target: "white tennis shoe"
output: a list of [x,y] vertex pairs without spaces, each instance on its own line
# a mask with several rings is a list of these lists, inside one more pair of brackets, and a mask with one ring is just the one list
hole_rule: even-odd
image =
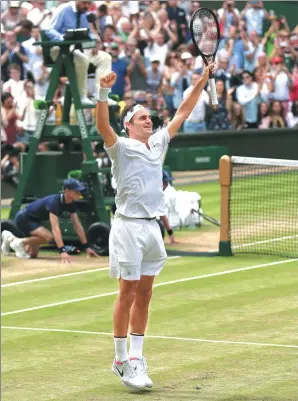
[[2,254],[7,255],[9,255],[11,251],[10,245],[12,241],[16,238],[12,233],[7,230],[4,230],[1,235],[2,242],[1,246],[1,250]]
[[15,252],[17,257],[23,259],[29,259],[31,256],[25,251],[23,243],[23,240],[15,237],[15,238],[10,244],[11,250],[12,248]]
[[137,371],[140,376],[142,376],[145,382],[145,386],[148,388],[152,388],[153,384],[152,380],[149,378],[147,370],[147,365],[145,357],[141,357],[143,358],[136,358],[130,359],[131,364]]
[[115,358],[112,365],[112,370],[114,374],[120,377],[123,384],[128,387],[135,390],[141,390],[145,389],[146,385],[143,374],[141,375],[136,364],[132,364],[133,361],[128,360],[122,363],[116,363],[116,362]]

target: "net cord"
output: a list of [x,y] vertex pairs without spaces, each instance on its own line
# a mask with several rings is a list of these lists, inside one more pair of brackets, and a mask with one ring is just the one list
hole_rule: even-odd
[[233,164],[239,164],[260,165],[272,166],[289,167],[298,167],[298,160],[288,160],[276,159],[262,158],[246,157],[236,156],[232,156],[231,159]]

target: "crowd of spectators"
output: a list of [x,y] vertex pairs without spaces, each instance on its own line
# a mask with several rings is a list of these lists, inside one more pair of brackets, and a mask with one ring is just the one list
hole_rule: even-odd
[[[181,133],[197,133],[230,129],[292,127],[298,126],[298,26],[290,28],[286,18],[275,14],[274,10],[267,10],[262,1],[249,0],[241,12],[233,0],[223,1],[222,8],[214,10],[218,17],[221,31],[221,39],[217,55],[216,85],[219,101],[218,107],[212,106],[208,86],[203,92],[194,110],[185,122]],[[90,20],[90,29],[98,40],[97,48],[87,52],[91,65],[99,51],[108,52],[112,58],[112,68],[117,74],[117,80],[111,92],[119,97],[119,112],[134,102],[146,105],[162,124],[167,124],[190,89],[201,76],[203,69],[203,60],[197,56],[190,37],[189,24],[193,12],[200,7],[200,1],[96,1],[90,2],[89,12],[96,17]],[[33,44],[41,39],[40,32],[51,28],[51,21],[64,1],[5,1],[1,1],[1,143],[10,149],[11,144],[21,150],[25,149],[36,127],[39,112],[34,106],[35,100],[44,99],[48,88],[51,69],[44,65],[41,47]],[[62,76],[48,120],[54,124],[57,120],[62,107],[66,80]],[[96,95],[94,81],[91,77],[88,84],[89,98]],[[52,148],[50,144],[40,144],[40,150]],[[86,110],[87,123],[92,121],[92,114]],[[4,150],[4,158],[10,152]]]

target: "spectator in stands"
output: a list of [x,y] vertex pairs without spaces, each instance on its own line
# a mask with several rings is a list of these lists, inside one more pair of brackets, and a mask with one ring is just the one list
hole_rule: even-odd
[[261,102],[259,105],[258,110],[258,128],[261,129],[265,129],[269,128],[271,121],[271,117],[269,114],[269,104],[265,102]]
[[50,26],[52,11],[45,8],[46,2],[45,0],[40,0],[36,1],[32,1],[32,6],[33,6],[31,10],[29,10],[26,18],[30,21],[36,26],[43,30],[48,29]]
[[17,99],[17,109],[21,117],[21,122],[19,125],[23,131],[17,135],[17,141],[25,144],[29,144],[29,140],[33,135],[35,131],[37,123],[39,112],[34,106],[35,95],[34,86],[33,82],[27,81],[24,86],[25,91],[24,95]]
[[276,56],[272,61],[272,68],[271,73],[273,81],[273,85],[274,89],[272,96],[274,100],[278,100],[279,101],[284,102],[284,106],[287,110],[287,105],[289,98],[290,94],[290,90],[292,86],[292,80],[291,75],[286,67],[283,62],[282,58]]
[[156,56],[152,56],[151,60],[151,65],[148,69],[147,67],[146,82],[146,91],[152,94],[153,98],[157,99],[159,93],[159,97],[160,95],[160,91],[162,78],[162,74],[160,68],[160,61],[158,57]]
[[104,33],[104,31],[107,24],[108,26],[108,8],[106,4],[100,4],[100,5],[97,10],[97,26],[100,33],[102,36]]
[[232,25],[231,27],[230,25],[229,31],[228,38],[223,40],[225,40],[227,44],[227,54],[229,62],[229,66],[230,70],[233,65],[234,65],[234,71],[238,72],[243,69],[244,61],[244,51],[243,42],[240,36],[240,32],[236,26]]
[[231,112],[230,114],[230,118],[232,129],[238,130],[242,130],[245,126],[245,117],[243,109],[241,105],[236,102],[233,102]]
[[127,75],[129,76],[130,80],[131,87],[131,91],[144,90],[146,89],[146,81],[147,73],[145,65],[144,58],[141,53],[137,46],[137,42],[135,38],[127,40],[126,47],[126,57],[122,58],[127,62]]
[[17,112],[16,107],[14,103],[14,99],[10,93],[4,93],[1,97],[1,124],[4,129],[6,138],[5,142],[8,144],[14,144],[16,141],[17,128],[16,123],[20,118]]
[[21,78],[21,69],[19,65],[15,64],[11,64],[8,69],[10,79],[3,84],[3,92],[7,92],[11,94],[15,100],[19,98],[23,95],[24,91],[24,82]]
[[243,71],[242,78],[243,84],[237,88],[236,93],[236,98],[238,103],[243,106],[245,118],[245,128],[257,128],[258,105],[259,101],[259,96],[261,89],[261,84],[258,85],[257,83],[253,81],[253,75],[248,71]]
[[[57,8],[52,21],[51,22],[51,28],[46,31],[46,35],[50,38],[48,39],[55,41],[64,40],[64,33],[69,29],[85,28],[89,29],[89,23],[86,16],[91,0],[86,1],[76,0],[76,3],[69,2],[62,4]],[[87,77],[89,65],[89,59],[84,53],[77,49],[73,51],[73,54],[77,81],[82,103],[87,104],[94,104],[87,96],[88,91],[87,86]],[[51,57],[56,60],[60,51],[59,46],[51,48]],[[101,61],[108,66],[110,65],[110,56],[106,55],[107,56]],[[92,32],[89,36],[93,37]]]
[[118,104],[120,108],[119,113],[120,111],[120,115],[124,109],[131,106],[132,105],[134,101],[133,92],[125,92],[123,100],[121,100]]
[[185,90],[191,85],[192,77],[192,72],[186,60],[190,57],[191,59],[191,54],[189,53],[187,54],[183,53],[184,57],[183,59],[179,60],[178,71],[174,73],[171,79],[171,85],[174,89],[173,98],[174,113],[176,109],[177,110],[183,99],[183,95]]
[[295,64],[295,60],[296,60],[298,56],[298,52],[292,47],[290,40],[290,32],[285,30],[283,30],[278,32],[278,35],[276,39],[274,44],[275,46],[274,50],[272,53],[272,58],[276,57],[280,57],[282,58],[284,63],[290,72],[292,72]]
[[117,31],[115,27],[113,25],[109,24],[107,25],[106,25],[104,29],[103,36],[104,43],[109,44],[111,44],[115,39]]
[[[183,132],[189,134],[194,134],[199,133],[206,130],[206,124],[205,119],[206,111],[206,107],[209,103],[209,96],[207,92],[203,90],[197,102],[195,107],[192,111],[189,116],[185,121],[183,127]],[[193,72],[191,78],[191,85],[183,93],[183,99],[185,99],[188,95],[194,86],[200,78],[200,74]]]
[[291,109],[292,110],[287,113],[286,118],[287,125],[289,128],[298,127],[298,100],[295,100],[292,105]]
[[239,10],[235,7],[235,1],[233,0],[228,0],[223,2],[223,6],[217,12],[218,17],[220,26],[221,28],[221,33],[224,38],[228,38],[229,36],[229,30],[231,26],[237,27],[239,25],[240,19],[240,14]]
[[31,38],[33,26],[34,26],[32,22],[26,19],[25,19],[20,22],[20,23],[14,30],[14,31],[17,35],[17,41],[20,43],[22,43],[27,40]]
[[210,100],[210,105],[213,110],[210,121],[208,125],[208,129],[216,131],[217,130],[226,130],[231,128],[231,124],[229,120],[229,114],[231,111],[233,99],[232,101],[232,95],[236,87],[231,88],[227,91],[225,87],[225,82],[222,80],[216,80],[216,88],[218,100],[218,105],[212,105]]
[[120,99],[123,99],[124,94],[125,90],[130,91],[131,89],[130,81],[129,77],[127,73],[127,61],[119,58],[119,48],[118,43],[114,42],[109,45],[107,52],[111,54],[112,60],[112,69],[117,75],[117,79],[115,83],[112,88],[112,93],[118,95]]
[[26,52],[24,48],[21,44],[17,43],[17,37],[14,31],[6,31],[5,36],[5,41],[1,45],[1,71],[2,79],[6,82],[9,78],[9,74],[8,69],[10,64],[16,64],[20,67],[21,73],[21,79],[24,80],[24,63],[28,63],[28,58]]
[[157,23],[160,28],[161,24],[159,23],[158,14],[157,14],[160,9],[160,3],[161,2],[153,0],[155,1],[151,1],[148,6],[144,12],[144,24],[147,28],[149,30],[155,29],[156,27],[156,25]]
[[268,102],[271,92],[273,92],[273,85],[271,76],[263,73],[261,68],[260,67],[256,67],[253,72],[253,78],[256,83],[261,86],[260,96],[261,98],[264,102]]
[[1,164],[1,179],[12,184],[16,188],[19,183],[19,155],[20,151],[18,147],[6,144],[1,150],[2,155]]
[[21,14],[23,18],[27,19],[27,16],[30,10],[32,10],[33,6],[30,2],[26,1],[22,1],[20,6],[21,10]]
[[109,23],[116,27],[116,28],[119,33],[119,29],[121,25],[121,20],[123,19],[121,9],[121,2],[119,1],[112,1],[109,5],[108,7],[109,11],[109,16],[110,14],[112,21]]
[[122,15],[127,18],[129,18],[131,14],[132,15],[138,14],[140,10],[139,9],[139,3],[138,1],[134,1],[124,0],[120,2],[121,4]]
[[171,87],[171,79],[174,73],[178,72],[178,57],[176,53],[174,52],[169,52],[165,62],[165,65],[163,73],[162,88],[162,93],[168,109],[169,111],[169,115],[172,116],[174,112],[173,97],[174,89],[172,85]]
[[271,105],[270,109],[270,113],[271,119],[269,126],[271,128],[283,128],[287,126],[286,122],[284,118],[284,111],[283,107],[282,102],[278,101],[279,100],[274,100]]
[[244,69],[253,72],[254,69],[259,55],[263,50],[263,48],[259,38],[256,31],[249,31],[251,32],[247,35],[243,34],[244,56]]
[[298,60],[297,63],[294,69],[293,68],[292,81],[292,86],[290,89],[290,100],[293,101],[298,100]]
[[149,60],[153,58],[151,57],[158,57],[160,61],[160,66],[162,71],[163,70],[167,54],[172,48],[176,40],[176,38],[175,34],[171,31],[169,26],[169,22],[166,23],[165,28],[166,29],[170,39],[167,43],[165,40],[165,36],[163,33],[159,33],[151,40],[150,41],[148,45],[144,50],[144,56]]
[[41,46],[36,46],[35,43],[41,41],[40,30],[41,29],[37,26],[33,26],[32,31],[31,38],[23,42],[22,45],[26,52],[27,57],[28,55],[29,62],[24,65],[25,69],[28,75],[29,70],[34,75],[33,71],[36,65],[36,64],[40,64],[43,63],[42,48]]
[[[1,22],[3,25],[5,30],[8,31],[13,31],[16,26],[20,23],[22,19],[22,15],[20,7],[20,1],[8,1],[8,9],[1,16]],[[1,3],[1,7],[2,9],[2,5]]]
[[264,19],[268,19],[269,18],[269,14],[265,9],[262,1],[256,0],[252,0],[248,1],[244,9],[241,13],[241,17],[245,20],[247,27],[247,32],[249,33],[252,31],[256,31],[258,36],[262,36],[263,32],[263,25]]
[[271,57],[272,53],[274,49],[275,38],[277,37],[280,26],[280,19],[279,21],[276,17],[272,19],[271,24],[268,30],[264,36],[262,40],[262,43],[264,47],[264,51],[265,51],[268,58]]
[[126,43],[133,28],[133,26],[130,21],[126,18],[121,22],[119,29],[120,38],[122,39],[123,43]]
[[265,52],[260,52],[258,55],[256,64],[256,68],[260,68],[260,72],[265,76],[269,73],[270,68],[270,64]]
[[178,40],[178,44],[186,43],[187,39],[188,28],[185,10],[178,6],[178,1],[176,0],[170,0],[167,2],[168,6],[167,9],[169,21],[175,21],[175,23],[177,27]]
[[[231,79],[232,75],[229,69],[229,60],[228,56],[221,55],[218,59],[217,65],[217,69],[215,73],[215,77],[217,80],[221,80],[225,82],[225,86],[226,90],[229,90],[231,86]],[[233,71],[233,66],[232,68],[232,73]]]

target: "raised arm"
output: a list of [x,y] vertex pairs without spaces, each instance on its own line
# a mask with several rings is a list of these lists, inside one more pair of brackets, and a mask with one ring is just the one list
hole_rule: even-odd
[[207,67],[205,67],[204,73],[201,78],[195,85],[179,107],[174,117],[167,127],[169,133],[171,138],[176,135],[177,132],[183,123],[187,118],[190,114],[194,108],[204,88],[209,78],[209,73],[213,71],[214,65],[215,64],[211,64]]
[[116,73],[112,72],[100,79],[100,87],[97,106],[96,107],[96,126],[102,137],[106,146],[111,147],[117,140],[117,135],[113,129],[110,125],[109,113],[108,102],[108,95],[112,86],[113,86],[117,78]]

